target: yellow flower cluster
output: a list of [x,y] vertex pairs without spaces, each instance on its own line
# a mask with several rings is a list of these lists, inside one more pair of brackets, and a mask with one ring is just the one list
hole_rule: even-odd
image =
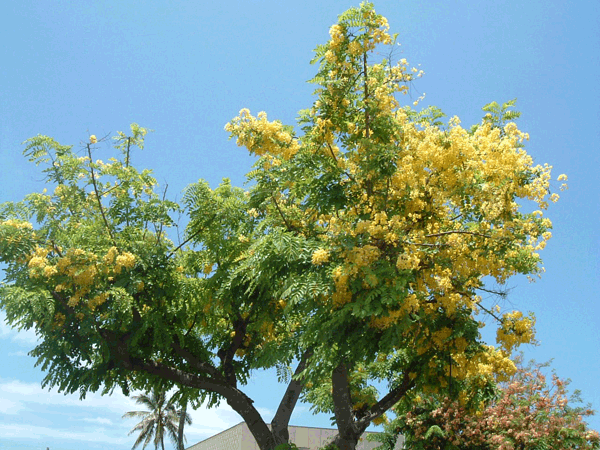
[[419,268],[420,259],[418,255],[414,254],[410,254],[402,253],[398,257],[396,264],[397,270],[411,270]]
[[369,322],[369,325],[374,328],[377,328],[382,330],[390,327],[396,323],[402,318],[405,317],[406,314],[404,310],[389,310],[387,316],[384,315],[372,316]]
[[114,272],[117,274],[119,274],[123,268],[130,269],[134,267],[136,259],[134,255],[128,252],[124,252],[116,257]]
[[48,263],[47,256],[50,252],[50,249],[37,246],[33,253],[29,257],[28,264],[29,270],[29,274],[31,278],[37,278],[45,275],[50,272],[53,272],[53,267],[48,267],[47,264]]
[[366,246],[356,247],[352,248],[350,251],[346,252],[345,259],[348,263],[352,264],[354,267],[352,271],[356,274],[359,268],[368,266],[374,262],[378,260],[381,254],[380,250],[376,246],[370,245],[364,245]]
[[333,274],[333,278],[335,287],[335,290],[332,296],[332,300],[334,308],[338,308],[351,301],[352,299],[352,293],[349,288],[348,284],[349,276],[344,270],[341,266],[334,268]]
[[299,143],[283,126],[280,121],[268,122],[266,113],[260,112],[257,117],[252,116],[248,109],[241,109],[239,116],[235,118],[225,126],[225,130],[233,135],[237,136],[237,145],[244,146],[251,152],[259,156],[268,155],[275,157],[280,157],[286,160],[290,159],[299,149]]
[[524,317],[522,311],[514,311],[509,313],[505,313],[502,318],[502,325],[497,331],[497,336],[496,340],[508,354],[514,349],[513,348],[521,344],[534,342],[535,332],[535,318],[531,315],[528,317]]
[[51,284],[56,292],[64,292],[68,294],[68,306],[73,307],[78,305],[82,299],[89,298],[87,305],[92,311],[105,302],[109,295],[106,291],[93,295],[100,280],[109,281],[117,274],[121,273],[123,269],[130,269],[134,267],[136,259],[134,255],[128,252],[119,253],[116,247],[111,247],[104,257],[100,258],[95,253],[86,251],[82,249],[70,249],[63,255],[50,260],[47,255],[52,251],[48,248],[43,248],[38,246],[29,257],[28,262],[29,271],[32,278],[38,278],[43,277],[46,282]]
[[330,254],[327,250],[320,248],[314,252],[312,256],[312,264],[315,265],[321,265],[329,261]]
[[331,38],[330,44],[330,48],[335,49],[339,48],[341,44],[345,41],[345,34],[343,29],[339,24],[334,24],[330,29],[329,33]]
[[109,296],[109,294],[105,292],[102,293],[97,295],[91,298],[88,302],[88,307],[89,307],[91,311],[93,311],[99,306],[106,302]]
[[1,225],[7,226],[15,228],[19,230],[33,230],[33,228],[32,224],[26,221],[15,220],[13,219],[8,219],[10,220],[1,221],[0,224]]

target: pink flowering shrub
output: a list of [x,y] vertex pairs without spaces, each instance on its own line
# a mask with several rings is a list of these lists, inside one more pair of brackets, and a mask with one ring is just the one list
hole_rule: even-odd
[[418,398],[409,411],[403,414],[398,407],[398,416],[387,429],[387,433],[405,434],[407,448],[418,450],[570,450],[600,449],[600,437],[597,431],[589,429],[584,418],[595,414],[588,406],[572,406],[581,403],[579,391],[568,397],[567,382],[552,374],[550,383],[542,371],[548,364],[531,364],[526,367],[520,367],[509,381],[498,386],[497,394],[492,396],[486,405],[482,402],[475,410],[467,395],[454,400],[431,395]]

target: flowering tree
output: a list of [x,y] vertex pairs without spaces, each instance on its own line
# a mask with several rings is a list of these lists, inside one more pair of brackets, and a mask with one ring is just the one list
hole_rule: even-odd
[[[436,107],[419,111],[400,106],[398,94],[408,93],[410,83],[422,74],[402,58],[396,65],[377,56],[395,44],[386,20],[367,2],[342,14],[330,31],[331,40],[317,48],[316,101],[299,116],[300,131],[244,109],[225,129],[259,159],[249,177],[254,186],[248,191],[232,187],[227,179],[214,191],[203,181],[187,188],[181,205],[164,199],[149,171],[137,171],[130,163],[132,149],[142,146],[146,130],[134,124],[131,135],[119,134],[115,142],[121,157],[104,162],[91,158],[98,141],[94,136],[82,146],[83,156],[43,135],[27,141],[26,156],[43,166],[53,192],[31,193],[23,202],[4,204],[0,210],[0,259],[8,265],[0,300],[12,325],[36,329],[42,341],[33,352],[47,374],[45,383],[68,392],[121,388],[126,391],[168,382],[192,389],[211,405],[223,398],[244,418],[262,450],[287,441],[287,423],[301,392],[321,410],[333,412],[340,433],[333,444],[344,450],[353,448],[366,427],[414,389],[433,390],[450,382],[457,388],[469,377],[509,377],[515,370],[509,354],[518,344],[532,341],[534,318],[517,310],[500,315],[479,297],[487,279],[502,283],[515,274],[539,275],[542,269],[539,253],[550,237],[551,222],[544,216],[550,196],[550,166],[535,165],[522,146],[528,137],[515,126],[514,102],[487,105],[483,122],[466,130],[455,116],[445,125]],[[288,385],[270,429],[241,388],[253,370],[277,366]],[[478,313],[493,315],[498,324],[498,347],[484,345],[479,335]],[[165,232],[174,224],[170,214],[184,211],[190,216],[184,243],[176,246]],[[390,382],[389,391],[380,397],[367,383],[374,377]],[[293,375],[286,367],[295,359],[300,362]]]
[[[550,384],[542,369],[549,364],[530,364],[525,367],[520,367],[510,380],[502,384],[486,405],[482,405],[478,408],[469,407],[464,396],[459,400],[452,400],[438,396],[421,396],[409,406],[409,411],[403,413],[386,428],[386,436],[395,437],[400,433],[404,434],[408,448],[419,450],[497,450],[576,449],[600,449],[600,435],[587,427],[584,418],[595,414],[589,407],[573,406],[581,403],[578,391],[568,397],[568,381],[561,380],[553,372]],[[394,447],[389,445],[382,450]]]
[[[542,270],[539,253],[550,237],[551,222],[544,215],[549,200],[558,201],[558,194],[549,194],[550,166],[535,165],[523,147],[528,137],[515,124],[514,102],[486,105],[483,122],[465,130],[456,116],[444,124],[441,111],[432,107],[419,112],[400,105],[398,95],[409,92],[410,83],[422,73],[402,58],[396,65],[380,54],[392,55],[396,36],[389,35],[387,20],[374,12],[372,4],[364,3],[358,8],[349,9],[330,30],[330,40],[315,51],[319,70],[314,80],[316,101],[299,115],[300,135],[293,128],[268,119],[264,111],[255,116],[245,109],[225,127],[238,142],[260,158],[249,177],[257,183],[250,200],[256,214],[289,239],[319,247],[311,254],[312,267],[281,282],[280,296],[286,300],[289,309],[300,307],[312,319],[304,324],[301,345],[314,349],[317,364],[307,368],[306,380],[314,386],[307,396],[318,402],[318,409],[333,412],[340,433],[334,443],[342,449],[352,449],[367,426],[413,389],[444,389],[451,379],[456,389],[469,377],[509,377],[515,369],[509,354],[519,344],[533,341],[534,317],[515,310],[502,315],[481,300],[480,293],[494,291],[485,282],[491,280],[501,284],[514,274],[539,275]],[[357,370],[389,380],[391,389],[383,397],[359,395]],[[498,347],[484,345],[479,334],[478,313],[492,315],[498,325]],[[247,268],[266,267],[273,254],[267,248],[246,256]],[[390,356],[385,373],[377,371],[376,359]]]
[[[241,234],[251,236],[257,220],[247,213],[246,195],[226,182],[214,191],[201,182],[187,190],[183,206],[165,199],[156,189],[156,182],[149,170],[139,171],[130,164],[133,150],[143,147],[147,130],[133,124],[130,136],[120,132],[114,140],[120,159],[111,158],[106,162],[91,159],[100,144],[94,135],[82,147],[84,156],[44,135],[29,139],[24,153],[33,162],[42,166],[52,192],[31,193],[20,203],[4,203],[0,208],[0,260],[6,263],[5,281],[0,290],[0,302],[12,326],[35,330],[42,342],[31,352],[46,373],[44,384],[67,393],[97,391],[108,393],[118,386],[127,394],[134,389],[146,391],[156,388],[166,391],[175,384],[184,389],[193,406],[207,400],[209,407],[224,399],[247,421],[262,450],[270,450],[279,442],[287,442],[287,423],[300,393],[300,381],[290,379],[276,418],[278,424],[271,432],[249,398],[239,388],[254,369],[290,364],[295,356],[300,362],[297,370],[302,371],[309,353],[294,347],[293,317],[288,317],[268,293],[252,287],[235,271],[237,258],[248,243]],[[174,244],[165,231],[174,225],[171,214],[185,208],[193,213],[189,238],[202,239],[201,251]],[[210,226],[199,230],[203,221]]]

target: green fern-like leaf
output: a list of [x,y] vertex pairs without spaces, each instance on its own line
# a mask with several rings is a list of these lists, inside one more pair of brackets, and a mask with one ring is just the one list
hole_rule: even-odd
[[445,437],[445,434],[443,430],[437,425],[432,425],[427,431],[425,435],[425,439],[430,439],[433,437]]

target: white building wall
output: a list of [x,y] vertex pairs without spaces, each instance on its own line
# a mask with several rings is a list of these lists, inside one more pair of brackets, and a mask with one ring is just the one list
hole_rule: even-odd
[[248,427],[243,422],[239,424],[205,440],[191,446],[186,450],[223,450],[227,449],[236,450],[242,450],[242,439],[243,429]]
[[[196,444],[191,446],[186,450],[259,450],[258,446],[247,425],[243,422],[235,426],[218,434]],[[330,429],[307,427],[289,426],[290,441],[296,444],[300,450],[317,450],[321,447],[325,446],[337,433],[337,429]],[[361,438],[357,446],[357,450],[375,450],[381,443],[366,440],[366,436],[374,433],[366,432]],[[403,439],[401,438],[396,445],[397,450],[402,448]]]

